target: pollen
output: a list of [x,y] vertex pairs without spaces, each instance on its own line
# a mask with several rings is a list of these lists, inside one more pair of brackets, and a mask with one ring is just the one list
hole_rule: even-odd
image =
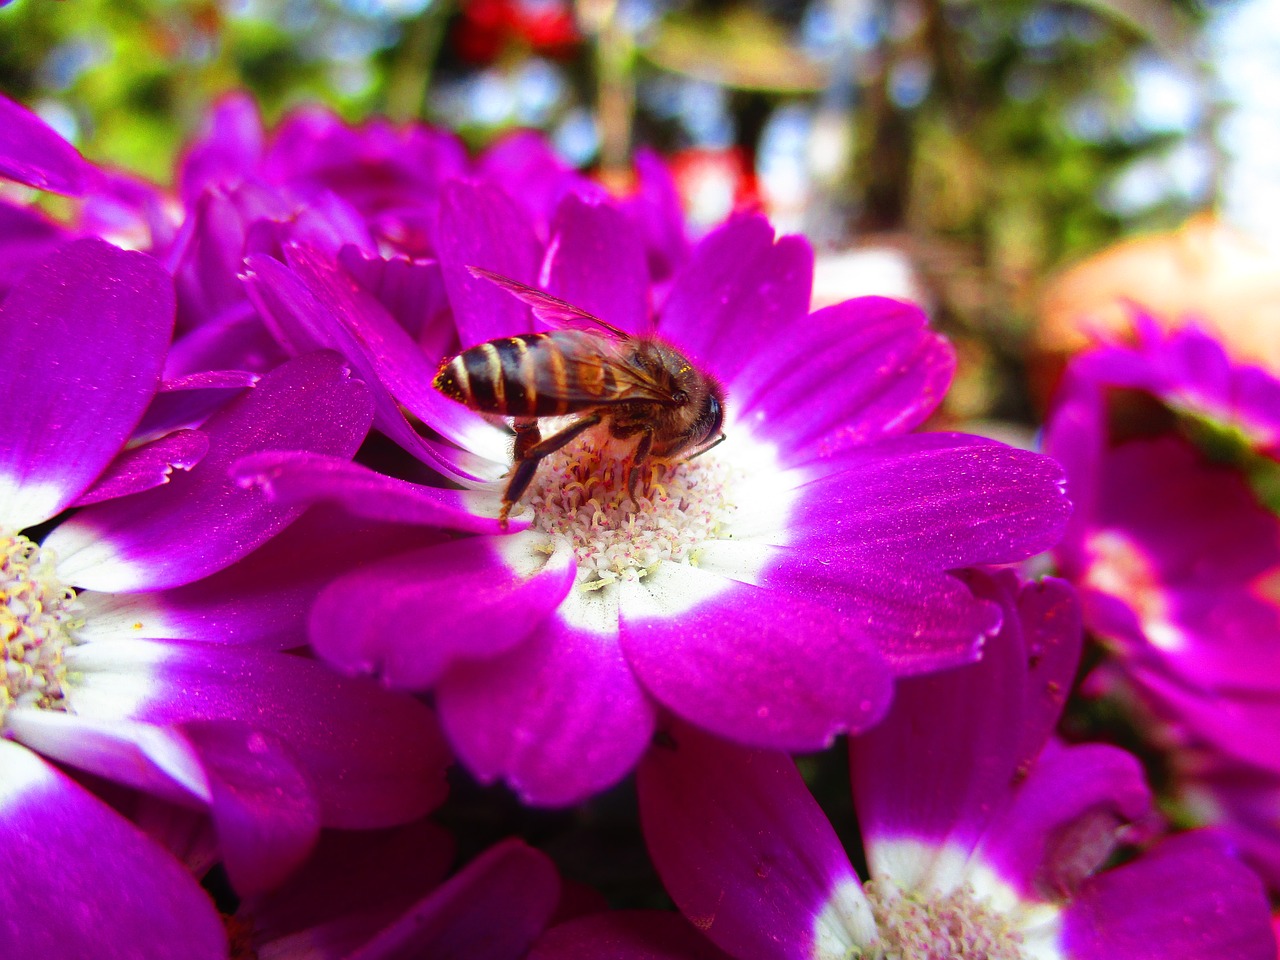
[[871,906],[879,935],[877,949],[870,955],[879,960],[1027,960],[1020,931],[1014,928],[1008,916],[977,896],[971,886],[964,886],[945,894],[922,894],[902,891],[891,880],[864,883],[864,892]]
[[11,707],[22,707],[66,711],[66,669],[63,656],[66,648],[78,642],[75,634],[84,623],[75,591],[61,582],[55,574],[56,557],[23,535],[0,532],[0,642],[3,646],[4,681],[0,685],[0,724]]
[[641,579],[663,561],[697,565],[698,547],[723,535],[723,529],[737,508],[729,499],[734,470],[710,454],[687,461],[667,462],[651,460],[643,464],[633,497],[626,488],[632,464],[631,447],[595,431],[582,436],[562,450],[543,459],[523,502],[523,510],[532,511],[533,526],[555,539],[570,541],[578,567],[578,587],[588,591],[601,589],[615,582]]

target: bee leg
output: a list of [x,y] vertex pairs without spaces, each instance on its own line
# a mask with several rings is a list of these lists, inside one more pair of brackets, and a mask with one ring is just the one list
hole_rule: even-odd
[[635,492],[639,479],[642,467],[648,458],[652,448],[654,435],[652,429],[644,429],[633,456],[632,465],[628,474],[628,496],[635,502]]
[[[510,509],[517,503],[526,491],[536,472],[539,460],[559,450],[587,430],[601,422],[602,414],[590,414],[576,421],[560,432],[539,440],[523,451],[523,456],[518,458],[504,493],[499,518],[501,528],[505,530]],[[521,442],[517,433],[517,445]]]
[[540,442],[541,438],[538,420],[534,418],[515,418],[512,425],[515,435],[514,459],[518,461],[526,459],[529,450]]
[[692,460],[710,451],[727,439],[727,434],[721,433],[714,441],[698,450],[689,456],[687,460]]

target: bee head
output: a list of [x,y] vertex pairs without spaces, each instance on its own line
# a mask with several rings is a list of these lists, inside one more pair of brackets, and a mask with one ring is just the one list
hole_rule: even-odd
[[723,398],[718,384],[713,384],[706,394],[691,434],[694,439],[694,446],[702,447],[719,436],[722,430],[724,417]]

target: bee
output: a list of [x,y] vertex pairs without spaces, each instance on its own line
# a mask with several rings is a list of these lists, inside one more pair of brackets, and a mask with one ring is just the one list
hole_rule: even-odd
[[[697,369],[684,355],[670,345],[652,337],[635,337],[574,305],[525,284],[478,267],[468,267],[472,275],[490,281],[531,307],[534,315],[552,330],[496,339],[471,347],[443,362],[432,385],[443,394],[481,413],[511,418],[515,434],[514,465],[505,490],[499,520],[505,528],[510,509],[519,502],[535,476],[539,462],[595,426],[606,423],[610,437],[636,440],[627,479],[627,494],[633,498],[643,466],[649,458],[668,460],[699,455],[723,440],[724,392],[715,378]],[[543,437],[540,420],[578,414],[568,426]]]

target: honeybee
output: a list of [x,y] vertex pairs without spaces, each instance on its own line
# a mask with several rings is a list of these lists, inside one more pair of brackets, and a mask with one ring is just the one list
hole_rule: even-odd
[[[535,317],[552,327],[550,331],[496,339],[467,349],[443,362],[432,383],[442,394],[482,413],[512,418],[515,435],[514,466],[503,495],[499,522],[505,527],[510,509],[519,502],[534,477],[540,460],[559,450],[592,427],[605,423],[612,438],[637,440],[627,478],[628,495],[633,497],[643,466],[649,458],[666,459],[694,456],[723,441],[724,392],[720,384],[671,346],[653,337],[636,337],[565,301],[509,278],[478,267],[468,267],[473,276],[489,280],[531,307]],[[581,414],[565,428],[543,437],[539,420]]]

